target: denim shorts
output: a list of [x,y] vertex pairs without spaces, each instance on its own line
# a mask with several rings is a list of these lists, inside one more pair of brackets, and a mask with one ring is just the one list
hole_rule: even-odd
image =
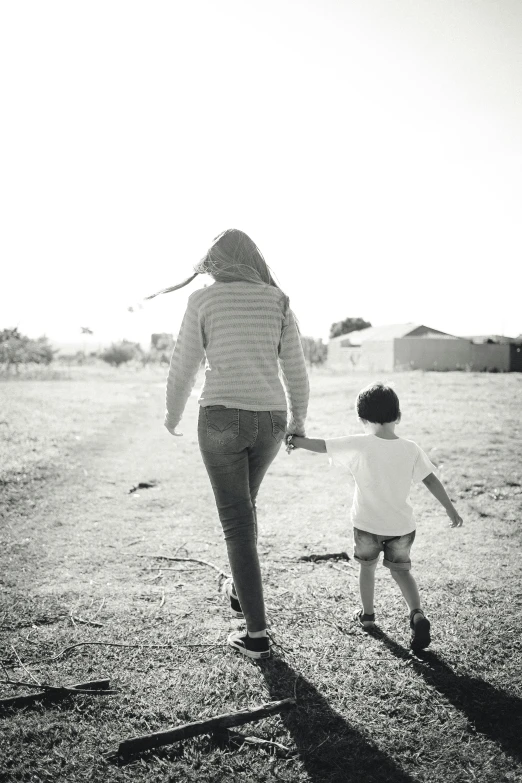
[[410,550],[416,535],[415,531],[399,536],[380,535],[361,530],[354,527],[354,559],[359,562],[361,566],[372,566],[379,560],[380,551],[384,552],[383,565],[391,570],[411,570]]

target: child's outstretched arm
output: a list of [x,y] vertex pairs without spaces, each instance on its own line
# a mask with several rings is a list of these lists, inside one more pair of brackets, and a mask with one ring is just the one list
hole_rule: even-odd
[[447,514],[451,521],[451,527],[462,527],[463,521],[454,506],[446,492],[444,487],[434,473],[430,473],[427,477],[423,479],[423,483],[432,494],[441,504],[445,509]]
[[294,435],[290,435],[286,437],[287,450],[289,454],[293,449],[300,448],[319,453],[327,453],[325,440],[321,439],[312,439],[305,437]]

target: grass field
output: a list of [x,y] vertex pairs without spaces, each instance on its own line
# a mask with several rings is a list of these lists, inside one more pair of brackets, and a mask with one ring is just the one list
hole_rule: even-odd
[[[386,569],[377,570],[376,610],[380,633],[368,636],[350,618],[357,605],[357,571],[352,562],[300,562],[302,554],[351,551],[348,517],[353,484],[345,474],[329,468],[324,455],[279,452],[259,496],[260,549],[271,629],[278,644],[270,661],[248,662],[225,646],[226,634],[235,627],[219,594],[219,574],[209,566],[158,559],[159,554],[202,559],[228,571],[224,546],[208,480],[196,446],[197,398],[190,398],[179,440],[163,430],[164,372],[81,374],[71,379],[11,381],[0,384],[0,556],[1,560],[0,651],[5,677],[65,685],[106,676],[120,693],[109,696],[79,696],[5,712],[0,718],[0,781],[267,781],[386,781],[390,783],[479,781],[485,783],[522,780],[521,508],[522,504],[521,431],[522,374],[406,373],[393,377],[404,414],[398,433],[416,440],[430,456],[465,521],[463,529],[449,530],[444,512],[421,484],[411,494],[419,519],[412,563],[433,629],[433,646],[417,657],[410,652],[406,610]],[[121,739],[295,695],[298,706],[287,713],[240,727],[242,737],[204,736],[153,751],[119,765],[103,758]],[[368,375],[313,372],[308,435],[323,437],[359,432],[352,405],[356,392],[371,379]],[[26,692],[4,683],[2,697]],[[153,487],[130,492],[139,482],[155,482]],[[258,737],[276,744],[254,744]]]

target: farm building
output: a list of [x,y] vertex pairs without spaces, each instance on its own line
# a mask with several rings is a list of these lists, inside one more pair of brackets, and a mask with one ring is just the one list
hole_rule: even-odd
[[476,335],[468,337],[474,345],[499,345],[508,346],[509,352],[509,371],[516,372],[522,372],[522,334],[515,338],[503,335]]
[[520,352],[512,354],[512,344],[506,343],[482,342],[478,339],[460,337],[442,332],[421,324],[407,323],[368,328],[330,339],[328,346],[328,366],[375,371],[386,371],[416,369],[435,370],[509,371],[518,369],[514,364],[513,357],[520,356]]

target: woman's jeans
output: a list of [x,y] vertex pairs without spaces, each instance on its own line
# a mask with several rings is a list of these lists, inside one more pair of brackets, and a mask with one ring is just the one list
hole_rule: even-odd
[[250,411],[212,405],[200,408],[198,427],[198,436],[201,453],[214,492],[218,513],[223,529],[234,586],[243,612],[248,630],[252,632],[266,629],[266,621],[260,568],[257,550],[256,498],[265,473],[276,455],[285,436],[287,416],[286,411]]

